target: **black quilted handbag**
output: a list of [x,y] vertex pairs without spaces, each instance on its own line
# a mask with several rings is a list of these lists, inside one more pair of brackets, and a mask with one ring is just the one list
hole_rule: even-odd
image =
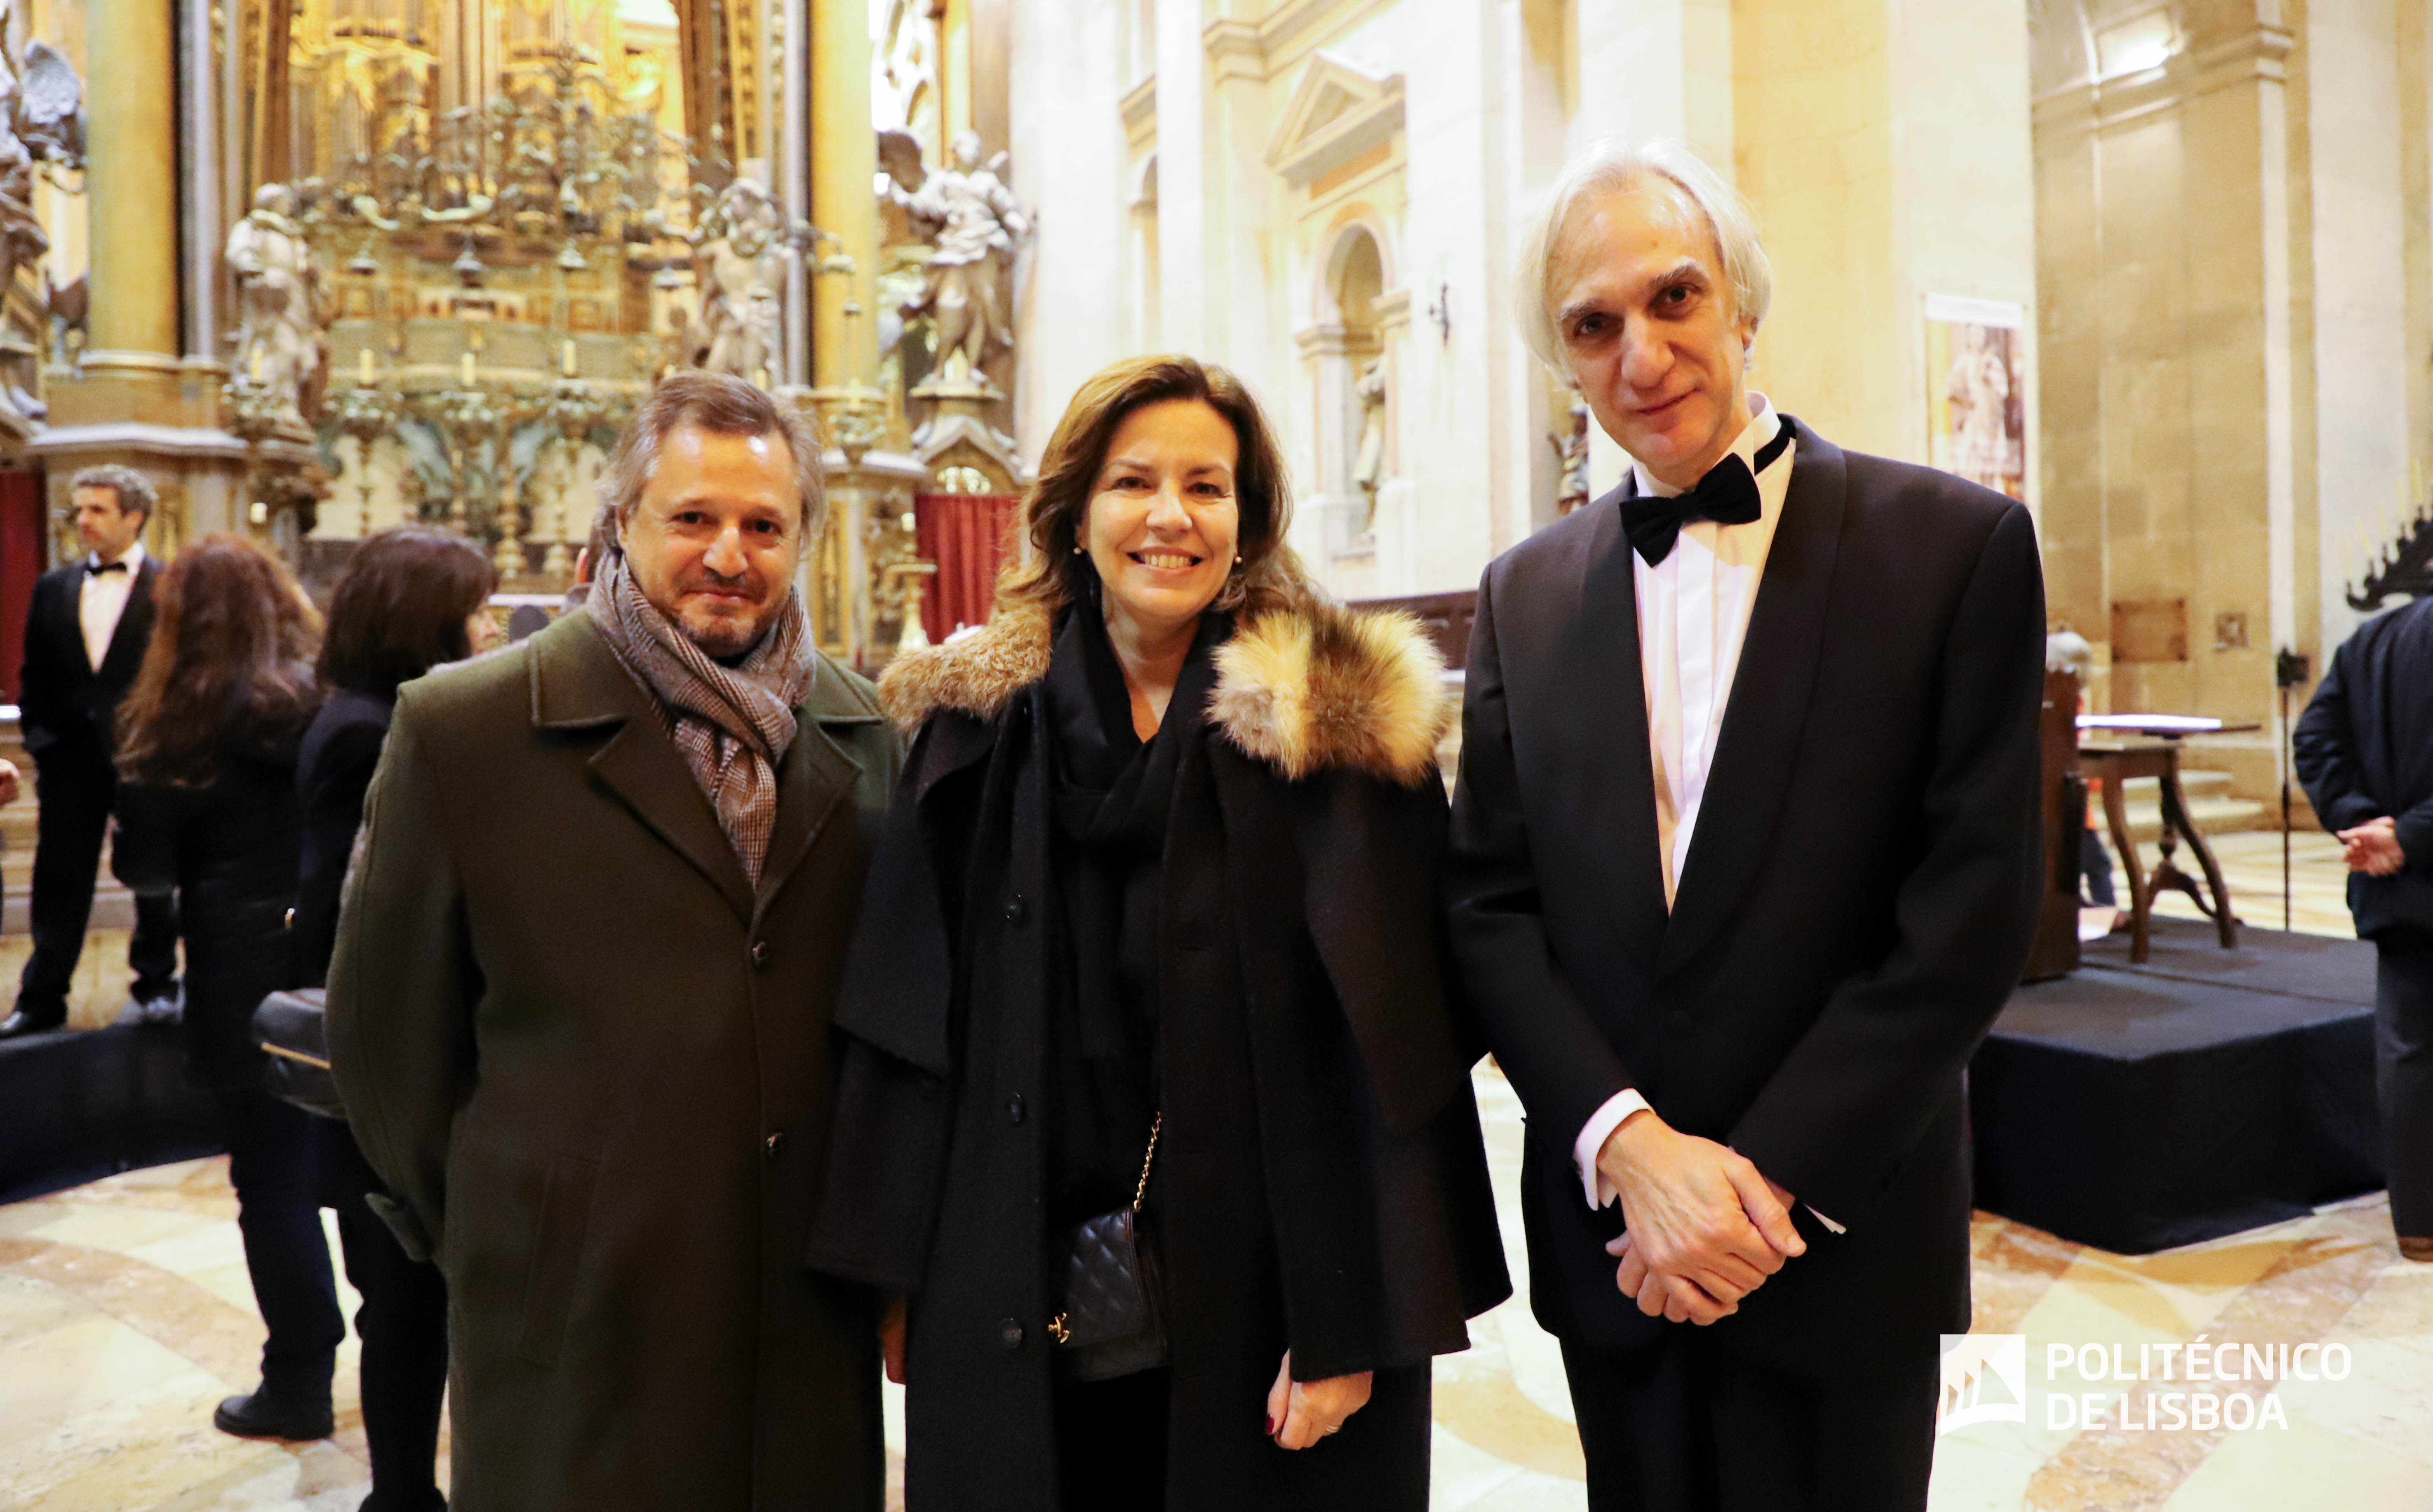
[[252,1036],[269,1062],[269,1089],[279,1097],[319,1116],[342,1120],[347,1116],[331,1067],[324,1028],[324,989],[311,988],[269,993],[252,1015]]
[[1162,1280],[1152,1250],[1141,1232],[1140,1215],[1162,1125],[1162,1112],[1153,1123],[1140,1180],[1131,1206],[1095,1216],[1068,1232],[1061,1309],[1048,1325],[1062,1374],[1078,1383],[1104,1381],[1158,1368],[1167,1362],[1168,1343],[1163,1315]]

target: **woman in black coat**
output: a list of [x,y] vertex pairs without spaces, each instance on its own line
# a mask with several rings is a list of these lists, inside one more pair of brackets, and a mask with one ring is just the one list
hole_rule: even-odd
[[[1289,511],[1282,465],[1258,407],[1230,374],[1171,356],[1119,364],[1085,385],[1057,431],[1026,512],[1034,558],[1008,580],[987,628],[891,666],[880,691],[897,723],[918,733],[873,875],[837,1020],[848,1043],[812,1263],[910,1299],[888,1324],[888,1355],[907,1385],[909,1512],[1050,1508],[1421,1508],[1427,1504],[1430,1357],[1468,1347],[1465,1321],[1508,1294],[1468,1072],[1475,1053],[1448,1001],[1435,890],[1446,806],[1433,754],[1447,722],[1439,657],[1414,621],[1337,609],[1307,583],[1284,538]],[[1159,1271],[1165,1345],[1113,1379],[1086,1380],[1065,1282],[1076,1225],[1134,1205]]]
[[142,667],[118,715],[120,790],[112,869],[138,894],[176,893],[187,979],[183,1023],[192,1075],[220,1104],[247,1266],[267,1331],[260,1389],[221,1402],[213,1423],[237,1436],[302,1440],[332,1433],[331,1382],[343,1327],[315,1190],[312,1117],[265,1091],[263,1062],[249,1031],[254,1008],[288,978],[289,956],[284,918],[295,894],[302,832],[295,782],[298,747],[319,699],[311,665],[318,620],[283,566],[240,536],[213,534],[181,551],[155,586],[156,619]]
[[[318,671],[330,694],[303,739],[297,779],[303,816],[303,850],[293,921],[291,982],[299,987],[324,986],[332,958],[348,867],[400,686],[443,662],[460,660],[490,645],[496,628],[484,605],[498,578],[489,559],[467,538],[408,525],[373,535],[356,549],[333,589]],[[346,1123],[315,1120],[321,1199],[334,1209],[347,1272],[364,1300],[359,1314],[361,1398],[374,1482],[365,1512],[417,1512],[445,1505],[434,1480],[436,1439],[448,1368],[447,1288],[436,1266],[411,1259],[368,1202],[384,1194]]]

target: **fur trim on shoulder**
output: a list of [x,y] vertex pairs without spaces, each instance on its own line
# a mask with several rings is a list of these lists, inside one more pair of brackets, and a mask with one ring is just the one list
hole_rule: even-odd
[[[1414,616],[1316,603],[1244,620],[1216,654],[1217,680],[1208,710],[1211,720],[1233,744],[1293,780],[1336,767],[1357,770],[1408,787],[1427,779],[1455,707],[1442,685],[1443,662],[1431,637]],[[1019,691],[1046,675],[1050,653],[1050,618],[1034,606],[1001,603],[985,626],[960,638],[896,658],[878,679],[879,698],[890,719],[908,735],[937,711],[954,711],[993,722]]]
[[988,722],[996,719],[1018,690],[1045,676],[1049,662],[1049,616],[1030,604],[999,603],[985,626],[954,640],[897,657],[887,666],[878,682],[879,698],[888,717],[908,736],[935,712],[952,709]]
[[1236,746],[1294,780],[1333,768],[1352,768],[1410,788],[1428,778],[1454,709],[1442,681],[1443,659],[1419,620],[1405,613],[1358,610],[1315,603],[1299,611],[1268,614],[1245,622],[1216,654],[1218,682],[1211,702],[1211,717]]

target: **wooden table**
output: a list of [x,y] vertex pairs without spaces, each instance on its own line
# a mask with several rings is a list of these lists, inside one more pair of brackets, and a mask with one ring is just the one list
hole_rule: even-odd
[[[2237,948],[2237,926],[2223,877],[2208,844],[2188,817],[2179,776],[2180,729],[2140,730],[2118,716],[2096,724],[2083,718],[2078,754],[2080,768],[2088,778],[2101,780],[2107,827],[2121,861],[2130,899],[2133,962],[2143,963],[2151,957],[2150,924],[2153,897],[2166,888],[2185,892],[2216,926],[2221,948]],[[2151,876],[2145,873],[2129,831],[2123,785],[2128,778],[2150,776],[2158,780],[2161,824],[2158,862]],[[2203,874],[2203,886],[2177,864],[2176,848],[2185,839]],[[2227,725],[2206,721],[2203,733],[2256,729],[2258,724]]]

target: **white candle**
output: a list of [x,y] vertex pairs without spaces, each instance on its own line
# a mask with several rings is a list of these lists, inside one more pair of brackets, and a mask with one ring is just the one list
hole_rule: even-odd
[[572,379],[577,375],[577,347],[574,340],[570,337],[563,341],[561,351],[561,373],[564,378]]
[[369,348],[359,348],[358,376],[360,387],[369,388],[376,382],[376,372],[373,353]]
[[474,355],[468,349],[460,355],[460,377],[462,384],[469,389],[476,382],[476,366]]

